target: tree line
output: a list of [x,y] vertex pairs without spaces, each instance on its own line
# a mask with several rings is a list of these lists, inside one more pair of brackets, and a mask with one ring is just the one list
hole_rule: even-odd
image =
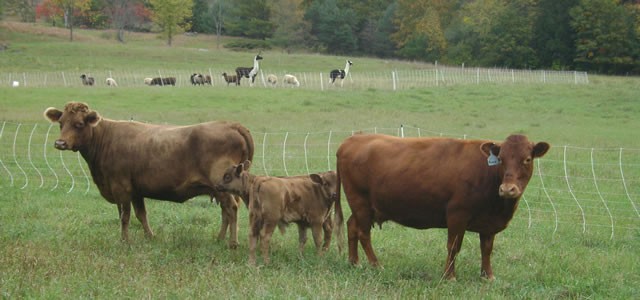
[[262,48],[277,47],[289,52],[302,50],[341,55],[357,55],[425,61],[456,65],[534,69],[574,69],[609,74],[640,74],[640,0],[367,0],[121,0],[0,0],[0,11],[20,16],[25,21],[45,20],[57,26],[66,26],[72,31],[73,26],[117,29],[119,41],[125,42],[123,33],[128,30],[158,32],[164,35],[170,45],[173,36],[184,31],[212,34],[245,37],[249,39],[226,46],[240,48]]

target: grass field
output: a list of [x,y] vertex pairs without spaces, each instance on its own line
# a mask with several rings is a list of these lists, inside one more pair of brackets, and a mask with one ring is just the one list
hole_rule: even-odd
[[[441,281],[446,255],[446,230],[419,231],[388,223],[372,231],[373,246],[385,269],[349,266],[345,253],[339,254],[334,244],[328,254],[318,258],[309,244],[303,257],[297,256],[297,234],[293,227],[283,236],[277,233],[272,240],[272,264],[255,268],[247,265],[247,210],[240,208],[240,248],[232,250],[213,238],[220,225],[219,209],[202,196],[181,204],[147,200],[150,222],[157,238],[146,240],[138,220],[132,220],[130,244],[120,243],[117,209],[103,200],[94,187],[86,194],[80,189],[74,190],[10,186],[0,169],[0,230],[0,293],[3,298],[309,298],[404,299],[408,298],[493,299],[509,298],[632,299],[640,297],[639,218],[630,206],[640,196],[640,138],[640,79],[591,76],[589,85],[502,84],[452,86],[391,91],[374,89],[324,91],[252,88],[115,88],[20,88],[0,87],[0,122],[48,126],[41,115],[48,106],[62,107],[68,101],[85,101],[105,117],[159,123],[183,124],[222,119],[240,121],[259,137],[266,133],[340,132],[376,128],[420,128],[426,133],[459,137],[501,139],[512,133],[521,133],[536,141],[548,141],[553,149],[542,161],[545,178],[554,178],[546,188],[562,221],[554,224],[549,202],[535,177],[526,195],[534,222],[528,225],[528,212],[522,204],[509,228],[497,236],[492,263],[497,280],[490,283],[479,278],[480,256],[477,234],[468,233],[457,261],[458,282]],[[160,61],[182,70],[212,64],[234,67],[253,54],[217,49],[212,37],[179,38],[171,49],[151,35],[131,35],[128,44],[118,44],[102,32],[77,30],[77,42],[67,43],[65,31],[3,23],[0,27],[0,39],[9,43],[11,49],[0,53],[0,72],[153,68]],[[606,213],[593,189],[588,162],[590,149],[626,149],[634,160],[624,163],[631,201],[606,180],[599,181],[599,188],[615,217],[616,234],[612,239]],[[275,70],[294,70],[304,61],[306,70],[321,72],[344,58],[307,54],[288,55],[274,50],[269,52]],[[588,149],[569,155],[576,163],[569,167],[576,197],[582,201],[589,224],[585,232],[574,201],[568,194],[562,166],[564,146]],[[426,68],[430,65],[359,58],[361,70]],[[6,133],[0,137],[0,157],[8,166],[11,160],[12,137]],[[326,169],[326,160],[311,161],[312,170]],[[336,134],[334,142],[337,146],[342,135]],[[68,55],[86,51],[93,55]]]

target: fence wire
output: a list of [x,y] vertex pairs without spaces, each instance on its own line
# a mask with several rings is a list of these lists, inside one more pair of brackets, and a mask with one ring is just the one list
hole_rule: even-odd
[[[640,149],[581,147],[553,145],[549,152],[542,158],[536,160],[536,170],[521,201],[520,209],[509,226],[527,229],[543,229],[554,236],[563,231],[577,232],[583,235],[597,234],[610,239],[638,238],[640,231],[640,212],[638,208],[640,192]],[[0,192],[4,189],[57,191],[61,193],[97,193],[85,162],[78,152],[55,150],[53,143],[60,133],[56,125],[50,124],[28,124],[0,121]],[[342,141],[355,132],[378,133],[407,137],[443,136],[464,139],[470,138],[465,135],[443,133],[419,128],[402,126],[397,128],[368,128],[349,131],[295,132],[253,132],[256,150],[251,171],[258,175],[288,176],[335,170],[336,159],[335,154]]]
[[[438,67],[430,69],[410,70],[396,70],[385,72],[359,72],[353,69],[345,79],[331,83],[327,73],[272,71],[261,69],[254,82],[247,78],[242,78],[240,86],[250,86],[268,88],[300,88],[320,90],[336,88],[398,90],[417,88],[469,84],[530,84],[534,83],[551,84],[589,84],[589,78],[587,72],[569,71],[528,70],[472,68],[444,67]],[[211,84],[196,85],[200,87],[229,87],[237,88],[234,83],[227,83],[223,77],[222,73],[235,74],[235,70],[215,69],[202,70],[133,70],[68,72],[70,71],[47,72],[0,73],[0,86],[29,87],[83,87],[82,74],[95,78],[95,87],[107,87],[106,78],[113,78],[117,83],[118,87],[138,87],[145,86],[145,78],[166,77],[176,77],[176,87],[182,87],[193,86],[190,77],[195,73],[211,76]],[[295,75],[300,86],[283,81],[285,74]],[[270,74],[275,75],[278,79],[274,85],[266,81],[266,77]]]

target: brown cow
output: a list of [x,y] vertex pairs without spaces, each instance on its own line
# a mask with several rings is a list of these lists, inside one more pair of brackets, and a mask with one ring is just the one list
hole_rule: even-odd
[[[443,138],[403,138],[381,135],[354,135],[343,142],[337,153],[337,164],[338,182],[342,183],[352,214],[347,223],[348,229],[349,260],[353,265],[358,263],[357,244],[359,240],[370,263],[375,266],[379,264],[371,244],[370,231],[374,223],[381,224],[388,220],[416,229],[439,228],[448,228],[447,255],[444,278],[455,279],[455,258],[459,251],[466,230],[479,233],[482,258],[481,275],[489,279],[494,279],[490,259],[495,235],[506,228],[532,175],[534,158],[542,157],[551,146],[546,142],[532,143],[523,135],[511,135],[501,144],[479,140],[463,140]],[[339,201],[341,187],[338,183],[336,206],[336,220],[339,243],[342,223],[342,213]]]
[[108,201],[117,205],[121,222],[121,238],[128,241],[128,227],[132,203],[137,218],[142,224],[146,235],[150,237],[154,235],[148,225],[144,201],[145,197],[181,203],[197,195],[209,195],[219,200],[222,210],[222,227],[217,238],[224,239],[228,226],[230,234],[229,244],[232,248],[237,246],[237,213],[238,203],[232,195],[215,191],[215,183],[221,179],[224,172],[229,166],[252,159],[254,152],[254,144],[249,130],[237,123],[223,122],[211,122],[188,126],[178,126],[156,125],[130,121],[117,121],[104,118],[83,103],[71,102],[65,105],[64,111],[49,107],[43,114],[52,122],[60,122],[61,136],[55,142],[55,149],[79,151],[89,166],[93,179],[103,197]]
[[[256,264],[256,248],[258,240],[261,240],[261,249],[265,264],[269,264],[269,242],[276,226],[283,229],[285,225],[294,222],[298,225],[299,235],[299,250],[302,254],[306,240],[307,228],[311,228],[316,250],[321,253],[329,248],[332,230],[331,219],[329,215],[334,200],[337,183],[336,173],[332,171],[322,173],[290,177],[278,177],[258,176],[248,173],[251,162],[247,161],[227,169],[218,188],[222,191],[228,191],[249,200],[250,232],[250,249],[249,264]],[[321,246],[321,230],[324,230],[324,242]]]

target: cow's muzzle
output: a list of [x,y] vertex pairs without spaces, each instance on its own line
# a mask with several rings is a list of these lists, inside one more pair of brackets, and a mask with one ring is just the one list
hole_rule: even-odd
[[506,184],[501,184],[499,188],[499,196],[503,198],[512,199],[514,199],[520,197],[521,193],[521,191],[519,187],[515,184],[511,183],[512,184],[508,184],[504,183]]
[[54,146],[56,149],[61,150],[68,150],[69,148],[67,142],[63,140],[56,140]]

